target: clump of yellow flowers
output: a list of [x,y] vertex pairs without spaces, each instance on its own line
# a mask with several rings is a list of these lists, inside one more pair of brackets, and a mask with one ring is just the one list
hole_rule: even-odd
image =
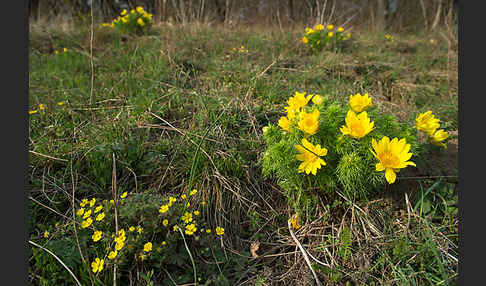
[[337,27],[336,30],[333,24],[325,26],[321,24],[317,24],[313,28],[305,27],[305,33],[301,39],[302,43],[308,46],[315,52],[321,51],[325,47],[329,47],[337,49],[341,47],[344,41],[348,40],[351,36],[351,33],[347,32],[346,34],[343,27]]
[[142,6],[135,7],[137,8],[129,11],[126,9],[122,10],[119,16],[110,23],[103,23],[101,27],[110,27],[115,29],[123,33],[143,34],[147,32],[153,24],[153,14],[146,12]]
[[[266,148],[261,157],[262,169],[265,176],[275,176],[288,197],[289,203],[295,207],[297,212],[310,202],[318,192],[330,192],[343,190],[352,197],[363,196],[376,189],[387,184],[393,184],[400,180],[399,171],[411,166],[417,167],[412,157],[418,156],[423,149],[418,139],[418,130],[428,135],[430,143],[443,146],[443,142],[448,135],[445,131],[439,128],[439,121],[430,111],[418,116],[415,124],[410,122],[399,122],[395,116],[383,113],[374,106],[372,97],[367,92],[351,94],[344,106],[339,100],[331,100],[329,95],[323,96],[302,91],[296,91],[287,101],[277,122],[269,124],[262,129],[266,144]],[[314,27],[318,30],[325,30],[321,27]]]

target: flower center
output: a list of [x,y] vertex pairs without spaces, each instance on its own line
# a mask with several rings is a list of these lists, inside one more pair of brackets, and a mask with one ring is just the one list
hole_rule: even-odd
[[364,128],[360,121],[356,121],[350,124],[352,125],[350,126],[353,134],[359,136],[363,134],[364,132]]
[[380,155],[380,160],[382,164],[385,168],[389,168],[389,167],[393,168],[399,165],[400,162],[399,157],[389,151],[388,151],[381,154]]

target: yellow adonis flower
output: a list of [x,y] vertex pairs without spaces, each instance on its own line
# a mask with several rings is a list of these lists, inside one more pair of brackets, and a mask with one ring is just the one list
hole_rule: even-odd
[[131,232],[135,231],[135,227],[134,226],[130,226],[129,229],[130,233]]
[[185,222],[186,224],[192,221],[193,220],[192,217],[192,213],[186,212],[185,213],[181,218],[181,220]]
[[333,30],[334,26],[335,25],[330,24],[327,26],[328,30]]
[[429,137],[429,139],[430,143],[437,146],[446,148],[446,144],[441,141],[443,141],[449,137],[449,133],[441,129],[436,131]]
[[301,41],[303,42],[301,43],[307,44],[308,42],[308,38],[304,36],[305,37],[302,37]]
[[302,92],[302,93],[296,91],[294,96],[289,98],[287,102],[288,106],[284,108],[290,113],[291,112],[297,112],[309,102],[311,98],[310,96],[306,97],[306,92]]
[[95,242],[99,241],[101,239],[102,235],[102,231],[95,231],[93,235],[92,236],[92,240]]
[[92,210],[89,210],[85,212],[83,216],[83,219],[85,219],[89,217],[90,217],[90,216],[92,212]]
[[123,16],[127,14],[129,12],[125,9],[124,8],[120,14]]
[[351,33],[347,33],[347,38],[350,38],[351,37]]
[[349,103],[351,108],[354,112],[360,113],[361,112],[367,108],[372,106],[372,101],[371,96],[370,98],[367,92],[363,96],[359,93],[358,93],[354,95],[350,95],[349,99]]
[[95,208],[94,213],[97,213],[102,210],[103,206],[101,205],[99,205]]
[[91,198],[93,199],[89,201],[90,207],[93,207],[96,201],[96,198]]
[[92,223],[93,222],[92,218],[88,217],[87,219],[82,221],[81,226],[82,228],[86,228],[90,226]]
[[45,108],[45,104],[41,104],[43,103],[39,104],[39,110],[44,110]]
[[167,244],[166,241],[162,241],[161,245],[164,246]]
[[108,258],[111,260],[115,258],[116,258],[116,257],[118,253],[118,251],[116,250],[114,251],[110,251],[108,255]]
[[145,26],[145,23],[142,18],[139,18],[137,21],[137,23],[141,26]]
[[29,113],[29,115],[34,114],[38,112],[38,110],[30,110]]
[[319,31],[324,29],[324,26],[321,24],[319,24],[315,26],[315,30]]
[[148,243],[144,244],[144,249],[143,247],[144,252],[150,252],[152,249],[152,243],[150,242],[146,242]]
[[314,30],[311,28],[306,27],[305,29],[306,35],[308,35],[314,33]]
[[192,213],[195,213],[193,214],[197,216],[201,213],[197,210]]
[[96,221],[100,221],[105,217],[105,213],[103,212],[99,214],[98,214],[96,218]]
[[298,123],[298,129],[302,130],[303,131],[307,134],[312,135],[316,133],[318,129],[319,125],[319,112],[316,108],[312,113],[306,113],[305,110],[302,114],[302,118]]
[[82,216],[83,215],[85,210],[83,209],[85,208],[81,208],[79,209],[78,209],[76,213],[78,216]]
[[186,199],[187,195],[186,197],[186,194],[182,194],[181,197],[181,199]]
[[419,114],[416,118],[416,128],[421,131],[425,132],[427,135],[432,136],[434,133],[436,129],[440,127],[439,121],[441,121],[437,118],[435,118],[435,115],[431,113],[433,112],[431,111],[427,111],[427,112]]
[[311,99],[313,103],[318,105],[322,103],[323,102],[323,98],[318,94],[314,94],[316,95],[313,95]]
[[173,231],[178,231],[179,227],[176,225],[173,226]]
[[145,12],[143,7],[142,6],[138,6],[137,8],[136,6],[136,11],[141,14],[144,14]]
[[128,194],[125,190],[125,193],[124,191],[120,197],[122,199],[126,198]]
[[169,199],[168,207],[169,205],[169,207],[173,205],[173,203],[177,201],[178,200],[174,197],[170,196]]
[[328,36],[329,38],[333,37],[334,34],[331,30],[329,33],[328,31]]
[[370,119],[365,111],[364,111],[357,115],[351,110],[349,110],[345,119],[346,125],[342,126],[340,130],[343,135],[348,135],[354,138],[359,139],[363,137],[369,133],[374,129],[374,122],[370,122]]
[[88,203],[88,199],[83,199],[81,203],[80,204],[81,207],[85,207]]
[[91,264],[92,269],[93,273],[95,273],[99,272],[103,270],[104,260],[99,258],[95,258],[95,259]]
[[343,32],[344,30],[344,28],[340,27],[339,26],[337,31],[339,32]]
[[216,227],[216,228],[215,230],[217,235],[222,236],[224,233],[224,228],[220,227]]
[[206,229],[206,231],[205,232],[209,234],[210,232],[211,234],[211,229]]
[[142,227],[138,226],[137,227],[137,231],[140,235],[142,233],[143,229]]
[[47,232],[46,230],[43,234],[44,239],[45,238],[48,238],[49,234],[48,230]]
[[373,137],[372,142],[372,146],[374,150],[370,150],[372,153],[379,161],[376,165],[376,171],[385,171],[385,177],[388,183],[391,184],[395,182],[396,178],[396,174],[399,170],[408,166],[416,166],[414,162],[408,161],[413,154],[409,152],[410,150],[410,144],[407,144],[405,138],[398,140],[398,138],[393,138],[390,142],[390,139],[385,135],[378,143]]
[[190,196],[192,196],[196,194],[198,192],[197,189],[193,189],[190,193]]
[[169,223],[167,219],[164,219],[162,223],[165,228],[168,224]]
[[299,218],[298,213],[291,217],[290,221],[292,225],[295,229],[299,229],[301,226],[299,222]]
[[124,245],[124,241],[120,241],[116,242],[115,246],[115,250],[118,251],[122,249]]
[[321,169],[321,165],[326,165],[326,162],[318,156],[323,156],[327,155],[328,150],[325,148],[321,148],[319,144],[315,145],[315,146],[306,139],[304,137],[301,141],[302,145],[295,145],[296,148],[300,153],[296,155],[296,159],[303,162],[299,165],[298,170],[299,173],[304,172],[307,174],[311,173],[316,176],[317,169]]
[[278,126],[279,126],[285,131],[290,133],[290,127],[291,121],[286,117],[284,116],[280,118],[278,122]]
[[186,226],[185,232],[187,235],[191,235],[195,233],[197,229],[195,225],[196,224],[190,224]]
[[163,213],[162,214],[168,211],[169,207],[167,204],[166,205],[162,205],[159,209],[159,213]]

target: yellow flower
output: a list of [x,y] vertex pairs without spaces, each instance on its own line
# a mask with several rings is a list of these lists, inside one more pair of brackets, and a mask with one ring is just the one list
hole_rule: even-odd
[[283,118],[282,116],[278,122],[278,126],[279,126],[284,130],[288,132],[290,132],[290,123],[291,123],[289,119],[287,117],[283,116]]
[[89,217],[90,217],[90,216],[92,212],[93,211],[89,210],[85,212],[83,216],[83,219],[85,219]]
[[192,221],[193,220],[192,218],[192,214],[188,212],[185,212],[185,213],[181,218],[186,224]]
[[140,235],[142,233],[143,229],[142,227],[138,226],[137,227],[137,231]]
[[189,201],[186,205],[187,209],[188,208],[190,207],[190,203]]
[[95,258],[95,259],[91,264],[92,269],[93,273],[95,273],[99,272],[103,270],[104,260],[99,258]]
[[143,7],[142,6],[138,6],[137,8],[136,6],[136,11],[141,14],[144,14],[145,12]]
[[318,94],[315,94],[314,96],[313,94],[312,101],[314,104],[318,104],[318,105],[322,103],[323,102],[323,98]]
[[408,166],[409,165],[416,166],[414,162],[408,161],[413,154],[409,152],[410,148],[410,144],[407,144],[405,138],[398,140],[398,138],[393,138],[390,142],[390,140],[386,135],[377,143],[373,137],[372,142],[372,146],[374,150],[370,150],[372,153],[379,161],[376,165],[376,171],[381,171],[385,170],[385,177],[388,183],[391,184],[395,182],[396,178],[396,174],[399,170]]
[[85,208],[81,208],[79,209],[78,209],[76,213],[78,216],[82,216],[83,215],[85,210],[83,209]]
[[123,23],[127,23],[128,21],[129,20],[125,17],[122,17],[121,20]]
[[167,244],[166,241],[162,241],[161,245],[164,246]]
[[206,201],[202,201],[201,204],[203,206],[204,206],[208,203]]
[[119,251],[120,250],[122,249],[124,245],[124,241],[117,241],[115,245],[115,250]]
[[92,223],[93,222],[92,218],[88,217],[90,218],[86,218],[88,219],[82,221],[81,227],[84,228],[85,228],[89,227]]
[[176,225],[173,226],[173,231],[178,231],[179,227]]
[[137,23],[141,26],[145,26],[145,22],[141,19],[143,18],[139,18],[137,21]]
[[47,232],[46,230],[43,234],[44,239],[45,238],[48,238],[49,234],[48,230]]
[[163,213],[162,214],[168,211],[169,207],[167,204],[166,205],[162,205],[159,209],[159,213]]
[[344,30],[344,28],[340,27],[338,28],[338,32],[343,32]]
[[196,216],[200,214],[200,213],[197,209],[195,212],[194,210],[194,215],[196,215]]
[[340,131],[341,131],[343,135],[349,135],[354,138],[359,139],[363,137],[369,133],[374,129],[374,122],[370,122],[370,119],[365,111],[357,115],[351,110],[349,110],[345,119],[346,125],[341,127]]
[[100,221],[105,217],[105,213],[103,212],[99,214],[98,214],[96,218],[96,221]]
[[301,226],[299,222],[299,218],[298,213],[294,215],[290,220],[290,221],[292,225],[295,229],[299,229]]
[[328,150],[325,148],[321,148],[319,144],[315,145],[315,146],[306,139],[304,137],[302,140],[302,145],[295,145],[296,149],[301,153],[296,155],[296,159],[303,162],[299,165],[298,170],[299,173],[304,172],[307,174],[311,173],[316,176],[317,169],[321,169],[321,165],[326,165],[326,162],[318,156],[323,156],[327,155]]
[[134,14],[135,12],[134,8],[133,10],[132,8],[130,11],[131,14]]
[[314,33],[314,30],[311,28],[307,28],[306,26],[305,31],[307,36],[308,35]]
[[224,233],[224,228],[220,227],[216,227],[215,231],[216,229],[216,234],[222,236]]
[[95,208],[94,213],[97,213],[102,210],[103,206],[101,205],[99,205]]
[[113,199],[109,201],[111,203],[109,204],[114,204],[114,200]]
[[44,110],[45,108],[45,104],[39,104],[39,110]]
[[122,229],[118,231],[118,236],[114,238],[115,242],[124,242],[126,239],[126,237],[124,229]]
[[140,256],[139,256],[142,261],[146,259],[146,255],[144,254],[140,254]]
[[328,37],[333,37],[334,33],[332,32],[328,32]]
[[305,110],[302,114],[302,118],[298,123],[298,128],[303,131],[307,134],[312,135],[316,133],[318,129],[319,125],[319,112],[316,108],[312,113],[306,113]]
[[190,196],[191,196],[195,195],[198,191],[195,189],[194,189],[190,192]]
[[29,115],[34,114],[38,112],[38,110],[30,110],[29,113]]
[[173,205],[173,203],[177,201],[178,200],[174,197],[170,196],[169,199],[168,207],[169,205],[169,207]]
[[126,9],[123,9],[121,13],[122,16],[126,15],[128,12]]
[[349,39],[351,37],[351,33],[347,33],[347,38]]
[[96,201],[95,197],[94,199],[93,197],[91,201],[90,199],[89,205],[90,203],[90,207],[93,207]]
[[419,114],[416,118],[416,128],[421,131],[425,132],[427,135],[432,136],[436,130],[436,129],[440,127],[439,121],[440,121],[437,117],[436,119],[433,113],[432,115],[432,111],[427,111],[427,112]]
[[168,224],[168,220],[166,219],[164,219],[162,223],[165,228]]
[[127,197],[127,192],[123,192],[121,196],[120,195],[120,199],[121,197],[122,199]]
[[135,231],[135,227],[134,226],[130,226],[129,229],[130,233],[131,232]]
[[63,48],[63,52],[67,52],[69,50],[67,48]]
[[441,129],[436,131],[429,137],[429,139],[430,143],[437,146],[446,148],[446,144],[441,141],[444,141],[449,136],[448,132],[445,131]]
[[59,51],[57,50],[56,49],[55,54],[59,54]]
[[144,249],[143,247],[144,252],[150,252],[152,249],[152,243],[150,242],[146,242],[148,243],[144,244]]
[[88,203],[88,199],[83,199],[80,204],[81,207],[85,207]]
[[187,235],[191,235],[195,233],[193,232],[196,232],[197,228],[196,228],[195,224],[190,224],[186,226],[185,232]]
[[182,194],[181,197],[181,199],[186,199],[186,194]]
[[101,239],[102,235],[102,231],[95,231],[93,235],[92,236],[92,240],[95,242],[99,241]]
[[355,112],[359,113],[367,108],[372,106],[372,101],[371,96],[370,98],[367,92],[363,96],[359,93],[358,93],[354,95],[350,95],[349,99],[349,103],[352,110]]
[[324,26],[321,24],[319,24],[315,26],[315,30],[319,31],[324,29]]
[[306,38],[305,36],[301,39],[302,43],[307,44],[308,42],[307,36]]
[[211,229],[206,229],[206,233],[209,233],[207,234],[211,233]]
[[118,252],[117,250],[116,250],[114,251],[110,251],[108,257],[111,261],[113,259],[117,256]]
[[328,30],[333,30],[334,26],[331,24],[330,24],[327,26]]
[[306,97],[306,92],[302,92],[302,93],[296,91],[294,96],[289,98],[287,102],[288,106],[286,107],[285,108],[289,114],[288,113],[289,119],[292,119],[290,113],[300,111],[300,109],[308,103],[311,98],[311,96]]

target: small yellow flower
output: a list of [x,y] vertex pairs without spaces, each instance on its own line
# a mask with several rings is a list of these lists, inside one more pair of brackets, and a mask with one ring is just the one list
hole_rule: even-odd
[[141,26],[145,26],[145,23],[142,18],[139,18],[137,21],[137,23]]
[[114,204],[114,200],[113,199],[109,201],[111,203],[109,204]]
[[83,215],[85,210],[83,209],[85,208],[81,208],[79,209],[78,209],[76,213],[78,216],[82,216]]
[[319,24],[315,26],[315,30],[319,31],[324,29],[324,26],[321,24]]
[[190,224],[186,226],[185,232],[187,235],[191,235],[195,233],[193,232],[196,232],[197,228],[196,228],[195,224]]
[[81,207],[85,207],[88,203],[88,199],[83,199],[80,204]]
[[45,108],[45,104],[41,104],[43,103],[39,104],[39,110],[44,110]]
[[173,204],[173,203],[177,201],[178,200],[174,197],[170,196],[169,199],[168,205],[170,208]]
[[315,146],[306,139],[304,137],[301,141],[302,145],[296,145],[295,147],[300,153],[296,155],[296,159],[303,162],[299,165],[298,170],[299,173],[304,172],[307,174],[311,173],[316,176],[317,169],[321,169],[321,165],[326,165],[326,162],[319,157],[327,155],[328,150],[325,148],[321,148],[319,144],[315,145]]
[[104,260],[99,258],[95,258],[95,259],[91,264],[92,269],[93,273],[95,273],[99,272],[103,270]]
[[307,36],[308,35],[314,33],[314,30],[311,28],[307,28],[306,26],[305,31]]
[[173,231],[178,231],[179,227],[176,225],[173,226]]
[[328,30],[333,30],[334,26],[335,25],[330,24],[327,26]]
[[61,106],[65,104],[65,102],[63,101],[61,101],[56,103],[58,104],[56,105]]
[[55,54],[59,54],[59,51],[57,50],[56,49]]
[[311,135],[315,134],[317,132],[319,125],[319,112],[317,109],[313,109],[315,110],[311,113],[302,112],[302,118],[298,123],[298,129],[299,129],[305,132],[306,134]]
[[48,230],[47,232],[46,230],[43,234],[44,239],[45,238],[48,238],[49,234]]
[[437,118],[435,118],[435,115],[431,113],[433,112],[431,111],[427,111],[427,112],[419,114],[416,119],[416,129],[424,132],[428,135],[431,136],[435,133],[436,129],[440,127],[439,121],[441,121]]
[[195,214],[193,215],[197,215],[196,216],[200,214],[201,213],[197,210],[193,212]]
[[141,14],[144,14],[145,12],[143,7],[142,6],[138,6],[137,8],[136,6],[136,11]]
[[192,222],[193,218],[192,220],[192,214],[188,212],[184,212],[186,213],[181,217],[181,220],[185,222],[186,224],[190,222]]
[[125,191],[125,193],[124,191],[120,197],[122,199],[126,198],[128,193]]
[[69,50],[67,48],[63,48],[63,52],[67,52]]
[[339,26],[337,31],[339,32],[343,32],[344,30],[344,28],[340,27]]
[[38,110],[29,110],[29,115],[34,114],[38,112]]
[[186,194],[182,194],[181,197],[181,199],[186,199]]
[[85,219],[89,217],[90,217],[90,216],[92,212],[92,210],[89,210],[85,212],[83,216],[83,219]]
[[92,240],[95,242],[99,241],[101,239],[102,235],[102,231],[95,231],[93,235],[92,236]]
[[299,229],[301,226],[299,222],[299,218],[298,213],[291,217],[290,221],[292,225],[295,229]]
[[334,33],[332,32],[328,32],[328,36],[329,38],[333,37]]
[[220,227],[216,227],[216,234],[220,236],[222,236],[224,233],[224,228]]
[[167,204],[166,205],[162,205],[159,209],[159,213],[163,213],[162,214],[168,211],[169,207]]
[[354,138],[359,139],[363,137],[369,133],[374,129],[374,122],[372,122],[368,116],[366,110],[357,115],[351,110],[349,110],[345,119],[346,125],[342,126],[340,130],[343,135],[348,135]]
[[186,208],[189,208],[190,207],[190,203],[189,201],[186,205]]
[[305,37],[302,37],[301,41],[303,42],[301,43],[307,44],[308,42],[308,38],[304,36]]
[[137,227],[137,231],[140,235],[142,233],[143,229],[142,227],[138,226]]
[[367,108],[372,106],[372,101],[371,96],[370,98],[367,92],[363,96],[359,93],[358,93],[354,95],[350,95],[349,100],[349,104],[352,110],[355,112],[359,113]]
[[131,232],[135,231],[135,227],[134,226],[130,226],[129,229],[130,233]]
[[169,223],[167,219],[164,219],[162,223],[165,228],[168,224]]
[[190,192],[190,196],[191,196],[195,195],[198,191],[195,189],[194,189]]
[[312,99],[311,99],[313,103],[318,105],[322,103],[323,102],[323,98],[318,94],[314,94],[316,95],[313,95]]
[[101,205],[99,205],[95,208],[94,213],[97,213],[102,210],[103,206]]
[[[311,98],[311,96],[305,96],[307,92],[303,92],[301,93],[296,91],[294,96],[289,98],[287,102],[288,106],[284,108],[286,109],[288,113],[295,112],[297,112],[309,102]],[[292,119],[290,114],[288,114],[290,120],[291,119]]]
[[99,214],[98,214],[96,218],[96,221],[100,221],[105,217],[105,213],[103,212]]
[[89,205],[90,203],[90,207],[93,207],[96,201],[95,197],[94,199],[93,197],[91,201],[90,199]]
[[347,38],[350,38],[351,37],[351,33],[347,33]]
[[146,255],[144,254],[140,254],[140,256],[139,256],[142,261],[146,259]]
[[386,135],[377,143],[373,137],[372,142],[372,146],[374,150],[370,150],[372,153],[379,161],[376,165],[376,171],[385,171],[385,177],[388,183],[391,184],[395,182],[396,178],[396,174],[399,170],[408,166],[416,166],[414,162],[408,161],[413,154],[409,153],[410,149],[410,144],[407,144],[405,138],[398,140],[398,138],[393,138],[390,142],[390,140]]
[[206,229],[206,233],[209,233],[207,234],[211,233],[211,229]]
[[202,201],[201,204],[202,206],[206,206],[207,202],[206,201]]
[[126,17],[122,17],[121,20],[123,23],[128,23],[128,19]]
[[117,257],[118,251],[116,250],[114,251],[110,251],[108,257],[111,261],[112,260]]
[[125,243],[123,242],[125,241],[117,241],[115,245],[115,250],[119,251],[120,250],[123,248]]
[[128,12],[126,9],[123,9],[121,13],[122,16],[126,15]]
[[437,146],[445,148],[447,147],[445,143],[441,142],[443,141],[449,137],[449,133],[441,129],[436,131],[429,137],[429,139],[430,143]]
[[134,8],[133,10],[132,8],[130,11],[131,14],[134,14],[135,12]]
[[93,222],[92,218],[88,217],[87,219],[82,221],[81,226],[82,228],[86,228],[90,226],[92,223]]
[[280,118],[278,122],[278,126],[282,127],[281,128],[287,132],[290,132],[290,126],[291,122],[290,121],[287,117],[284,116]]
[[162,241],[161,245],[164,246],[167,244],[166,241]]
[[150,252],[152,249],[152,243],[150,242],[146,242],[148,243],[144,244],[144,249],[143,247],[144,252]]

